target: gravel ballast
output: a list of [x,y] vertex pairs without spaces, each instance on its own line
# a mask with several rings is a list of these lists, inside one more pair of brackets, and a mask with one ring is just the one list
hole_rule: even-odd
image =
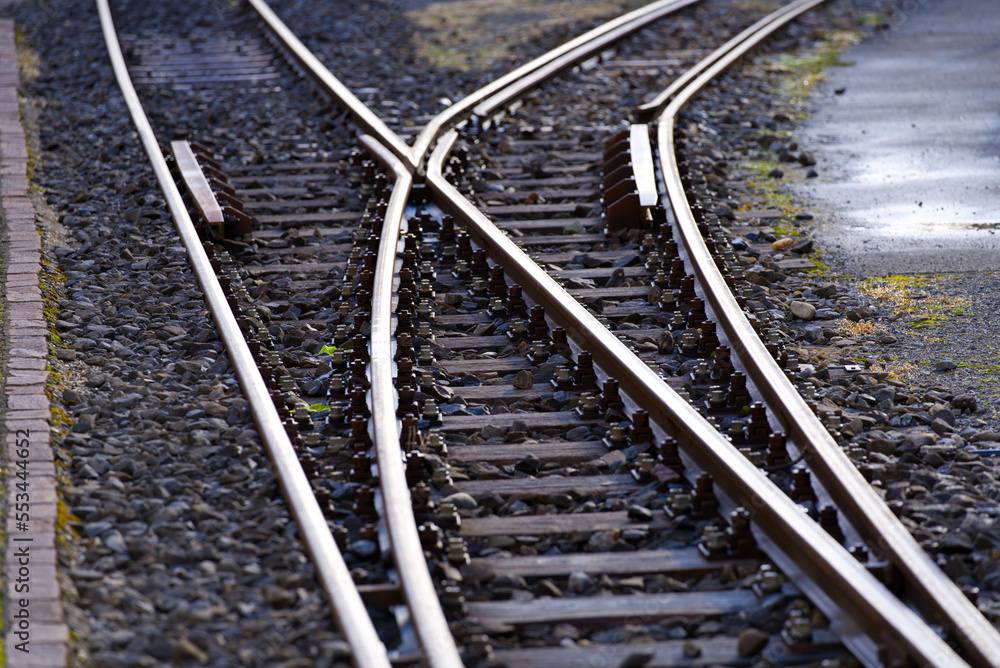
[[[12,10],[37,58],[38,75],[25,81],[24,93],[40,110],[33,182],[43,190],[63,229],[50,237],[46,257],[64,278],[56,311],[52,395],[60,421],[53,434],[67,509],[61,562],[74,665],[345,666],[347,653],[334,628],[236,381],[114,82],[92,2],[61,3],[57,17],[22,5]],[[1000,446],[990,395],[968,393],[967,366],[957,353],[908,339],[906,322],[846,281],[781,272],[757,257],[755,300],[771,317],[784,323],[789,344],[817,350],[811,373],[800,374],[824,409],[840,412],[839,428],[862,469],[900,510],[908,526],[959,585],[980,588],[979,607],[994,619],[1000,612],[999,537],[994,525],[1000,489],[990,462]],[[259,108],[251,93],[232,90],[233,104],[214,107],[167,89],[148,90],[155,125],[177,134],[209,125],[220,128],[213,138],[223,157],[264,152],[294,156],[297,144],[330,141],[332,111],[284,69],[282,85],[295,94],[291,109]],[[434,87],[414,51],[408,51],[407,77],[388,65],[378,74],[396,83],[367,93],[398,126],[407,122],[392,100],[409,100],[404,111],[418,117],[441,109],[439,98],[470,88],[492,72],[454,70],[450,84]],[[373,52],[409,35],[407,25],[383,22],[370,6],[367,19],[354,15],[351,32],[366,37],[329,47],[344,63],[335,69],[367,75]],[[743,135],[727,128],[703,151],[713,163],[737,164],[732,145],[759,146],[777,160],[781,147],[759,145],[761,132],[778,129],[794,134],[795,126],[776,109],[748,107],[739,112],[759,124]],[[942,324],[941,338],[972,343],[982,328],[977,319],[993,307],[987,293],[996,277],[984,276],[963,284],[980,288],[973,317]],[[220,6],[191,21],[186,30],[238,32],[253,27],[240,10]],[[889,375],[883,354],[899,361],[903,350],[955,367],[931,366],[918,384]],[[164,18],[167,8],[133,3],[116,9],[116,20],[151,27]],[[781,170],[813,170],[806,146],[792,149],[782,135],[785,152],[796,157]],[[870,360],[870,373],[830,378],[823,368]],[[342,26],[341,19],[318,17],[311,38]],[[695,109],[689,118],[716,127],[718,109]],[[256,144],[259,119],[267,120],[266,149]],[[748,97],[764,84],[734,78]],[[881,323],[869,332],[846,324]],[[807,257],[813,249],[801,245],[794,256]],[[809,220],[796,221],[808,236]],[[296,127],[294,139],[279,129]]]
[[65,241],[55,241],[48,255],[65,276],[55,327],[62,341],[56,348],[54,399],[66,418],[54,439],[67,484],[63,488],[71,532],[61,558],[69,622],[76,639],[72,658],[80,665],[125,666],[188,665],[301,666],[340,665],[348,654],[333,625],[234,376],[114,82],[93,5],[83,2],[61,8],[59,19],[26,24],[26,39],[38,51],[41,74],[28,83],[28,93],[44,109],[39,119],[41,154],[33,181],[43,188],[64,229]]
[[[879,3],[833,4],[773,41],[774,50],[796,39],[802,69],[796,69],[794,60],[765,55],[710,88],[686,111],[687,152],[706,173],[701,206],[740,230],[733,244],[752,284],[745,294],[748,306],[802,362],[796,377],[800,389],[817,408],[853,460],[928,553],[995,624],[1000,610],[995,563],[1000,539],[994,519],[1000,512],[1000,492],[994,464],[999,454],[992,358],[993,273],[860,280],[830,272],[825,265],[837,266],[836,252],[815,242],[827,213],[790,194],[786,182],[801,182],[817,176],[816,148],[799,142],[797,119],[804,115],[799,81],[818,82],[809,66],[832,58],[820,36],[865,25],[859,36],[873,38],[905,18],[905,3]],[[820,271],[782,269],[781,261],[812,258]],[[757,219],[739,210],[777,210],[780,216]]]

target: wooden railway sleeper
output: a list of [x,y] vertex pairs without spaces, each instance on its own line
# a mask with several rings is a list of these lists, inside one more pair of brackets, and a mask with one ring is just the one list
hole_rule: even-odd
[[243,211],[243,204],[235,196],[235,192],[226,175],[222,171],[209,149],[195,142],[175,141],[171,143],[175,165],[188,193],[214,240],[237,239],[245,241],[252,232],[252,218]]
[[636,124],[627,129],[618,132],[605,142],[602,181],[605,209],[606,233],[611,234],[630,228],[648,226],[654,221],[650,210],[657,202],[658,194],[655,182],[648,126]]

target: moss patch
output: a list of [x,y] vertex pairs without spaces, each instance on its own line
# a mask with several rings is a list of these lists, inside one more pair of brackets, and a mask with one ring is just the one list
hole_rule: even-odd
[[781,54],[767,57],[761,62],[766,71],[776,77],[780,96],[789,102],[795,110],[795,115],[800,118],[805,116],[804,110],[809,96],[818,84],[826,78],[825,72],[829,67],[840,66],[849,66],[854,64],[841,59],[842,53],[850,46],[859,42],[862,36],[857,31],[840,31],[827,32],[821,41],[811,48],[795,54]]
[[969,300],[965,297],[953,297],[941,292],[942,283],[947,282],[950,277],[927,275],[906,275],[871,278],[863,281],[858,285],[859,292],[890,306],[893,310],[895,318],[904,318],[912,330],[919,330],[939,327],[955,318],[969,313]]

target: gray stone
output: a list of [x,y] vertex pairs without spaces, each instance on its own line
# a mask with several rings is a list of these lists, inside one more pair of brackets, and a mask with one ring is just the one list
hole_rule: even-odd
[[171,651],[171,656],[173,660],[180,662],[195,661],[202,664],[206,664],[209,659],[209,655],[198,647],[192,642],[186,638],[180,638],[174,642]]
[[894,401],[896,396],[896,388],[889,386],[874,391],[873,396],[876,402],[881,402],[887,400]]
[[955,428],[950,424],[941,418],[935,418],[931,423],[931,427],[935,433],[942,435],[955,432]]
[[373,556],[377,553],[378,548],[375,542],[363,539],[352,542],[349,547],[350,552],[355,555],[362,558],[369,558]]
[[822,339],[823,339],[823,330],[821,327],[814,325],[806,325],[801,331],[804,339],[810,343],[814,343]]
[[807,255],[814,252],[814,242],[810,239],[800,239],[789,248],[790,253],[791,252],[802,255]]
[[953,411],[941,405],[935,405],[929,412],[933,419],[940,419],[947,423],[951,426],[955,426],[956,421],[956,417]]
[[472,510],[478,507],[478,503],[476,501],[469,493],[460,492],[446,497],[441,501],[450,503],[459,509]]
[[534,384],[535,380],[533,374],[527,370],[520,370],[515,375],[513,386],[518,389],[530,389]]
[[971,412],[976,412],[978,408],[977,400],[975,396],[971,394],[966,393],[955,396],[950,403],[954,409],[961,412],[967,410]]
[[653,515],[651,511],[644,507],[636,505],[630,505],[627,509],[629,518],[635,520],[642,522],[651,522],[653,519]]
[[503,437],[506,433],[506,429],[495,425],[485,425],[479,432],[484,439],[497,438]]
[[596,584],[592,578],[587,574],[582,572],[573,572],[569,575],[568,582],[568,590],[578,594],[586,594],[596,590]]
[[789,306],[791,313],[797,318],[801,320],[811,320],[815,317],[816,309],[814,305],[801,301],[792,301]]

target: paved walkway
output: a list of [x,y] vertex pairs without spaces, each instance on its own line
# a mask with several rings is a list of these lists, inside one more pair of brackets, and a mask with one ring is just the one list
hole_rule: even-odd
[[816,112],[799,138],[819,159],[819,177],[802,186],[803,193],[837,216],[820,239],[840,257],[833,266],[857,274],[880,274],[1000,269],[1000,7],[995,0],[920,0],[908,16],[899,17],[895,28],[849,50],[843,58],[855,65],[828,69],[828,80],[815,100]]
[[0,20],[0,237],[6,274],[3,281],[3,367],[0,379],[0,393],[7,405],[0,415],[3,436],[6,503],[4,510],[6,544],[3,573],[5,584],[3,603],[7,668],[53,668],[66,665],[68,631],[65,625],[56,570],[55,524],[57,515],[55,470],[50,437],[50,405],[44,389],[47,381],[48,342],[40,285],[42,247],[27,179],[28,153],[18,105],[19,68],[12,21]]

